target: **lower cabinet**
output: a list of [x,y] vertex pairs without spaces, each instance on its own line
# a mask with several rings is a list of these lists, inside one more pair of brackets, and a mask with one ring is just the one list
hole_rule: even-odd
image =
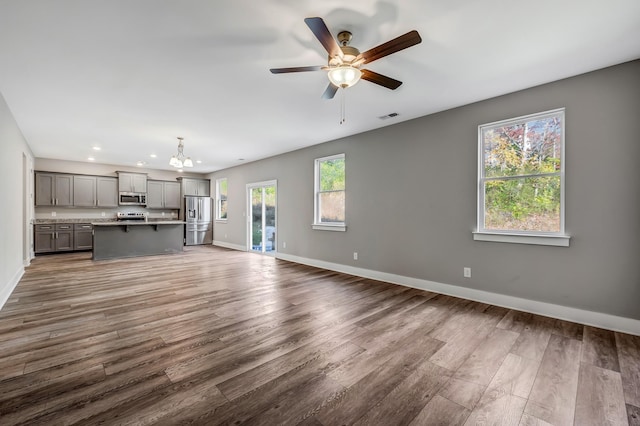
[[74,250],[92,250],[93,246],[93,226],[90,224],[74,224]]
[[36,254],[40,253],[55,252],[55,225],[35,225],[34,240],[34,250]]
[[73,224],[55,224],[55,245],[56,251],[74,251],[74,235]]
[[92,250],[92,224],[71,224],[63,223],[61,224],[43,224],[34,226],[34,250],[36,254],[80,250]]

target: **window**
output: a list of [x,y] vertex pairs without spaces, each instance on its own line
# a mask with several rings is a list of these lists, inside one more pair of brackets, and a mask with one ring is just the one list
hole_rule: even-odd
[[216,179],[216,220],[227,220],[227,195],[228,191],[227,182],[227,178]]
[[339,154],[332,156],[321,158],[315,160],[315,213],[313,229],[321,230],[342,231],[346,231],[345,222],[345,154]]
[[478,227],[473,239],[482,240],[568,246],[569,238],[564,235],[564,108],[479,126]]

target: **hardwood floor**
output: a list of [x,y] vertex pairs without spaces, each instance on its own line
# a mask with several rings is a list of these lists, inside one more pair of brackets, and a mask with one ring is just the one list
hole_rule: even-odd
[[0,425],[143,424],[368,425],[640,425],[640,337],[627,335],[291,263],[264,256],[211,247],[193,247],[182,254],[95,262],[85,253],[36,257],[0,314]]

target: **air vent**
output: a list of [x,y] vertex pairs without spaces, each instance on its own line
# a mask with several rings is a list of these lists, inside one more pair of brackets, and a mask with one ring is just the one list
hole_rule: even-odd
[[391,118],[393,118],[399,115],[398,113],[394,112],[383,116],[378,117],[379,119],[384,120]]

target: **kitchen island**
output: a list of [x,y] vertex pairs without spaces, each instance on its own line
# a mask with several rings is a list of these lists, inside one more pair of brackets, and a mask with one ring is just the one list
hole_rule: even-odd
[[93,260],[99,260],[123,258],[152,255],[178,253],[183,251],[184,239],[184,226],[185,222],[177,220],[151,220],[145,221],[137,220],[125,221],[99,222],[93,222]]

